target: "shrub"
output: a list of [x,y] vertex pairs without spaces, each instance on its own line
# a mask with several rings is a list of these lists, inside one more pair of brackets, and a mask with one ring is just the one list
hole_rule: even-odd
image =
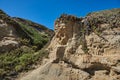
[[16,66],[15,67],[15,71],[18,72],[22,70],[23,66],[22,65],[18,65]]
[[20,38],[19,41],[21,44],[22,45],[27,45],[25,46],[29,45],[30,41],[30,40],[23,38],[24,39]]

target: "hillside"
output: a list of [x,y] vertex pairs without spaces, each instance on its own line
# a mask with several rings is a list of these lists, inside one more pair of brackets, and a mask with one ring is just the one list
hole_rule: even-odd
[[55,34],[51,41],[50,45],[46,48],[49,52],[49,54],[48,58],[44,59],[43,60],[42,65],[38,68],[34,70],[30,73],[15,80],[120,80],[120,9],[113,9],[111,10],[107,10],[89,13],[85,18],[79,18],[75,16],[64,14],[59,17],[55,22],[54,29],[55,27]]
[[38,30],[38,31],[46,33],[50,38],[53,34],[53,30],[51,30],[44,26],[40,24],[33,22],[29,20],[24,19],[16,17],[13,17],[14,20],[22,23],[23,24],[30,26]]
[[2,32],[0,36],[1,37],[0,40],[6,38],[6,37],[11,38],[9,37],[14,38],[15,36],[15,39],[21,38],[25,39],[30,40],[31,45],[34,45],[39,47],[40,48],[48,41],[51,36],[52,36],[53,32],[54,31],[50,30],[44,26],[37,24],[28,20],[23,19],[19,18],[13,18],[9,16],[6,14],[1,10],[0,12],[1,24],[1,31],[2,29],[1,33]]
[[[20,72],[25,71],[31,69],[32,69],[32,64],[35,64],[37,60],[38,61],[42,59],[42,57],[43,57],[48,55],[46,51],[43,49],[42,48],[49,42],[51,38],[54,33],[53,31],[44,26],[40,24],[35,23],[29,20],[23,19],[21,18],[11,17],[4,12],[5,11],[0,10],[0,80],[6,79],[8,80],[11,75],[11,77],[15,75],[16,75]],[[41,49],[43,50],[40,50]]]

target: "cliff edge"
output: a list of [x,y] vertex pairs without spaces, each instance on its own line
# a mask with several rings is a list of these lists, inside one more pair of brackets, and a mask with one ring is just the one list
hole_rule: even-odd
[[26,76],[23,77],[19,80],[120,80],[120,9],[113,9],[111,10],[107,10],[98,12],[94,12],[89,14],[84,18],[78,18],[74,16],[65,14],[61,15],[55,22],[55,34],[50,44],[47,49],[49,52],[49,58],[43,60],[43,64],[37,69],[33,71]]

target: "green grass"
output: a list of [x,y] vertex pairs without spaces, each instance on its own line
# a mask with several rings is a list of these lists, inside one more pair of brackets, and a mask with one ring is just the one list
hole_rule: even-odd
[[38,60],[40,64],[40,60],[41,61],[43,57],[47,57],[48,56],[48,52],[47,51],[43,49],[37,52],[36,52],[31,48],[27,47],[23,46],[25,47],[22,47],[8,53],[0,54],[0,78],[6,78],[8,76],[14,75],[14,76],[20,72],[26,71],[33,68],[32,65],[38,62]]
[[48,34],[42,33],[31,27],[26,25],[24,25],[21,23],[19,23],[22,29],[27,36],[30,41],[30,42],[32,45],[36,45],[37,47],[41,48],[47,43],[49,39],[47,35]]

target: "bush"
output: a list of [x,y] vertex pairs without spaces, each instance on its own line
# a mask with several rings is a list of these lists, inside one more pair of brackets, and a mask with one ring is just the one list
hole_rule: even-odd
[[18,65],[16,66],[15,67],[15,71],[18,72],[22,70],[23,66],[22,65]]
[[28,46],[30,42],[30,40],[23,38],[25,39],[20,38],[19,41],[21,44],[21,45],[25,45]]

